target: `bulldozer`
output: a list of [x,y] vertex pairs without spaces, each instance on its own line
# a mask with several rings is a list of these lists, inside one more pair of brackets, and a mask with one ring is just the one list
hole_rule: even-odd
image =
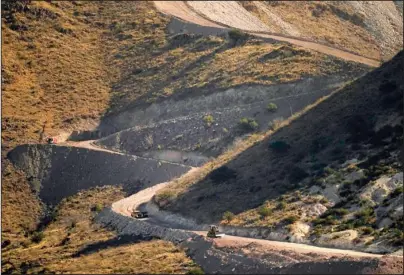
[[208,232],[207,233],[207,237],[212,238],[217,238],[221,237],[222,234],[218,235],[219,231],[217,226],[215,225],[210,225],[210,228]]
[[131,218],[132,217],[137,219],[146,218],[148,217],[148,213],[144,211],[133,210],[131,214]]

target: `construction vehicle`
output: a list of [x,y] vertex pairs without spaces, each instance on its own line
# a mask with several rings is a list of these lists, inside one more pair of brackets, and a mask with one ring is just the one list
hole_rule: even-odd
[[146,218],[148,217],[148,213],[144,211],[133,210],[131,214],[131,218],[132,217],[137,219]]
[[49,144],[56,144],[57,142],[56,138],[52,137],[47,136],[49,137],[46,138],[46,142]]
[[207,237],[212,238],[218,238],[223,236],[225,234],[218,234],[219,232],[219,230],[217,226],[215,225],[210,225],[210,228],[207,234]]

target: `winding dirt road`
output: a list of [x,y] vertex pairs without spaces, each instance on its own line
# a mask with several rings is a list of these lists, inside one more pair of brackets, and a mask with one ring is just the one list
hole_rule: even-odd
[[[259,246],[263,249],[274,251],[283,251],[287,250],[296,253],[309,254],[314,252],[327,257],[327,258],[335,256],[340,257],[346,256],[355,257],[379,258],[384,255],[373,254],[350,250],[337,249],[320,247],[313,246],[304,244],[275,241],[225,235],[224,237],[216,239],[214,241],[217,247],[240,247],[247,246],[253,243]],[[164,182],[145,189],[144,189],[137,193],[116,202],[112,203],[112,210],[115,212],[125,216],[130,216],[133,209],[137,209],[143,204],[148,203],[158,191],[170,184],[170,182]],[[93,140],[89,140],[78,142],[68,141],[58,144],[58,146],[67,146],[83,148],[117,154],[123,154],[121,153],[101,148],[95,145]],[[169,222],[160,220],[155,215],[150,219],[150,223],[168,227],[171,225]],[[206,236],[207,231],[191,231],[195,233],[204,236]],[[193,173],[199,169],[194,167],[186,173]]]
[[380,61],[364,57],[344,50],[318,43],[309,41],[305,39],[277,34],[265,31],[265,27],[261,22],[257,23],[257,18],[247,12],[240,12],[238,3],[229,3],[234,1],[206,1],[207,3],[192,2],[188,4],[186,1],[154,1],[156,8],[162,13],[173,16],[184,21],[200,25],[205,27],[228,28],[234,28],[242,30],[252,35],[286,42],[319,52],[346,60],[361,63],[372,67],[376,67],[380,66]]
[[[283,251],[287,250],[291,252],[306,254],[314,253],[319,254],[328,258],[333,256],[338,257],[348,256],[353,257],[379,258],[384,255],[373,254],[350,250],[338,249],[319,247],[303,244],[267,240],[225,235],[222,238],[214,239],[215,245],[218,247],[241,247],[253,244],[260,246],[263,249],[274,251]],[[143,190],[129,197],[123,199],[112,204],[112,209],[113,211],[122,215],[130,216],[132,210],[137,208],[142,204],[149,202],[156,193],[159,190],[167,186],[170,182],[165,182]],[[151,219],[149,223],[158,224],[165,227],[169,224],[165,221],[159,222],[158,218],[154,215]],[[206,236],[207,231],[191,231],[199,235]],[[198,169],[194,168],[187,173],[192,173]]]

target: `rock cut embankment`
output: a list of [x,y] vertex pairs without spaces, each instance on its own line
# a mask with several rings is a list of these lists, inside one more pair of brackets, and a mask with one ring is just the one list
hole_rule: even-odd
[[65,197],[70,196],[81,190],[97,186],[112,185],[122,185],[129,193],[136,192],[144,188],[152,186],[155,184],[167,181],[179,176],[188,171],[192,167],[183,165],[179,165],[167,162],[133,156],[74,147],[47,145],[35,145],[22,145],[17,147],[8,154],[9,159],[19,168],[25,172],[31,184],[32,188],[46,204],[56,204]]

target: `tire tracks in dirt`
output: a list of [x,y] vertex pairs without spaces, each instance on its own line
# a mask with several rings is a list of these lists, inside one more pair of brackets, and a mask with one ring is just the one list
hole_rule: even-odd
[[254,31],[248,30],[248,31],[231,26],[212,20],[205,14],[197,10],[184,1],[154,1],[156,8],[163,13],[170,15],[182,20],[206,27],[229,28],[237,29],[259,37],[272,39],[289,43],[329,55],[346,60],[361,63],[373,67],[379,67],[381,63],[377,60],[361,56],[353,53],[349,51],[330,46],[320,43],[297,37],[263,31]]

